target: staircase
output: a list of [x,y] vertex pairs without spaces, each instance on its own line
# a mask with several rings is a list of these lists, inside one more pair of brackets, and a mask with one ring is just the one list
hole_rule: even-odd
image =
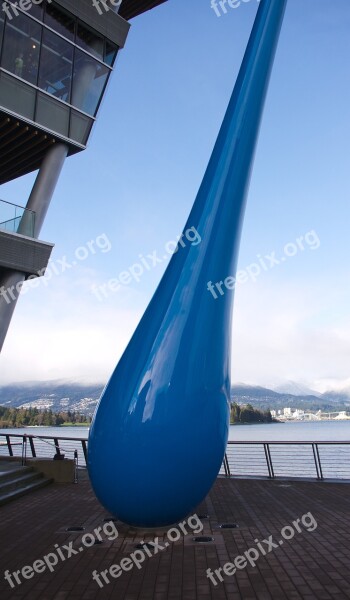
[[7,463],[1,462],[0,469],[0,506],[18,498],[31,492],[39,489],[53,482],[53,480],[46,477],[41,473],[28,466],[21,466],[20,463]]

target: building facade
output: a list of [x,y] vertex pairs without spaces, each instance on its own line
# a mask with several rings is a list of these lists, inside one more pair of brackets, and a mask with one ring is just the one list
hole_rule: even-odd
[[43,275],[54,244],[39,240],[40,231],[65,159],[70,156],[85,149],[118,54],[124,47],[130,26],[129,20],[167,0],[20,0],[16,3],[11,0],[0,4],[0,185],[39,169],[35,183],[25,206],[16,206],[0,199],[0,350],[4,341],[22,284],[26,279]]

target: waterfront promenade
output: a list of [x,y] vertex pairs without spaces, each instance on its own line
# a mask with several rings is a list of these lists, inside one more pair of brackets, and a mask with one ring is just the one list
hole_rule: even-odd
[[[350,484],[335,483],[218,479],[209,495],[197,510],[198,515],[208,515],[209,519],[202,519],[204,530],[198,534],[181,535],[180,539],[143,562],[140,569],[124,571],[101,589],[92,578],[92,571],[100,572],[130,556],[139,542],[159,537],[159,545],[166,540],[167,529],[149,533],[134,530],[117,521],[118,537],[84,549],[45,571],[24,579],[12,589],[4,577],[4,571],[15,572],[64,546],[78,548],[82,533],[67,533],[66,527],[83,525],[85,534],[104,524],[104,520],[108,515],[93,494],[85,472],[77,484],[55,484],[1,507],[0,532],[1,545],[0,596],[3,600],[105,600],[109,599],[134,600],[314,600],[346,599],[350,597]],[[311,513],[318,526],[312,531],[295,531],[295,536],[257,559],[255,568],[249,564],[232,576],[223,575],[224,582],[214,585],[207,577],[206,571],[209,567],[213,572],[253,547],[257,547],[255,540],[281,539],[281,530],[306,513]],[[198,544],[193,541],[194,535],[214,537],[214,542]],[[225,530],[217,528],[220,523],[236,523],[238,528]]]

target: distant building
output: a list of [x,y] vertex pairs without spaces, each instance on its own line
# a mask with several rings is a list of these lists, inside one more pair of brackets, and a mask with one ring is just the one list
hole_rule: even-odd
[[284,408],[283,411],[283,415],[286,417],[291,417],[292,414],[291,409],[292,408]]
[[292,418],[295,419],[302,419],[304,417],[305,413],[304,411],[300,409],[296,409],[292,414]]

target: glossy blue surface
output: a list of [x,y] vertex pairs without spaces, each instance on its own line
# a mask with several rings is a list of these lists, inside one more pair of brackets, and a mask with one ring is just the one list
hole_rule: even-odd
[[207,288],[208,281],[218,282],[235,273],[241,227],[247,191],[261,116],[279,33],[287,0],[262,0],[232,97],[204,178],[184,231],[184,236],[130,342],[103,393],[91,427],[88,448],[88,468],[94,491],[107,510],[123,521],[134,526],[155,527],[174,523],[187,516],[208,493],[221,466],[227,442],[229,421],[231,326],[233,292],[227,290],[215,300]]

